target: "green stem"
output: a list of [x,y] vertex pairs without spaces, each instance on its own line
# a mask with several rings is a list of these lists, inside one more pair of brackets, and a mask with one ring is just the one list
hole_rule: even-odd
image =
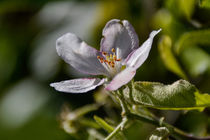
[[96,110],[101,106],[97,104],[90,104],[85,106],[84,106],[80,108],[79,108],[73,112],[76,117],[80,117],[83,116],[88,113]]
[[123,129],[125,125],[128,121],[127,117],[125,117],[121,120],[123,121],[114,129],[115,130],[111,132],[104,140],[109,140],[115,136],[117,134],[118,134],[119,131],[122,131],[122,127]]
[[119,90],[118,90],[116,95],[118,99],[122,109],[122,114],[121,112],[122,117],[126,116],[127,112],[128,114],[128,109],[126,103],[123,101],[125,100],[123,96],[120,92]]
[[[174,137],[178,139],[185,140],[210,140],[210,137],[197,137],[187,133],[169,124],[165,122],[163,122],[162,125],[163,126],[167,127],[172,135]],[[130,118],[138,120],[152,124],[156,126],[160,126],[160,124],[158,119],[152,118],[145,116],[141,115],[137,114],[139,115],[133,113],[129,113],[128,116]]]
[[164,126],[168,128],[170,132],[173,137],[179,140],[210,140],[210,137],[202,137],[204,138],[194,136],[191,134],[189,134],[169,124],[160,120],[155,117],[138,114],[136,114],[132,112],[127,108],[127,103],[126,105],[124,97],[120,90],[119,90],[114,94],[116,98],[117,97],[122,109],[122,116],[123,120],[122,121],[114,130],[105,140],[109,140],[119,132],[121,127],[121,130],[125,125],[129,118],[130,119],[131,117],[131,120],[134,119],[149,123],[159,127],[162,126]]

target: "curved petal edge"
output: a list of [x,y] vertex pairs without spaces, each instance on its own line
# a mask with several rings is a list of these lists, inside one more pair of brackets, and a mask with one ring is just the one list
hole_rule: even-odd
[[102,85],[105,81],[105,79],[93,78],[80,78],[82,79],[77,79],[69,80],[53,83],[50,84],[50,86],[55,88],[57,91],[69,93],[84,93],[94,89],[98,86]]
[[137,69],[144,63],[148,56],[151,49],[152,44],[153,40],[153,38],[162,30],[160,29],[156,31],[152,31],[150,34],[148,39],[137,49],[130,53],[124,62],[124,64],[128,67],[132,67],[136,69]]
[[67,63],[69,64],[76,69],[84,73],[94,75],[107,75],[107,71],[101,64],[97,58],[97,56],[99,56],[102,54],[94,48],[88,45],[78,37],[75,35],[71,33],[68,33],[57,39],[56,43],[56,47],[58,55]]
[[123,20],[121,21],[117,19],[113,19],[109,21],[104,28],[102,33],[103,37],[101,41],[101,46],[100,50],[105,52],[112,53],[112,51],[110,51],[114,48],[115,49],[117,53],[117,57],[123,60],[127,57],[127,55],[139,46],[139,42],[138,37],[133,27],[127,20]]

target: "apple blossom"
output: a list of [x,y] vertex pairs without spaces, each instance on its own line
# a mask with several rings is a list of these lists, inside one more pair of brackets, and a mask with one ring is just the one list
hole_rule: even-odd
[[136,71],[144,62],[147,58],[149,54],[152,44],[154,36],[158,34],[162,30],[152,31],[150,34],[148,39],[139,47],[139,42],[138,37],[134,29],[130,23],[126,20],[121,21],[117,19],[113,19],[108,22],[102,32],[103,37],[100,46],[101,46],[100,51],[96,50],[95,48],[91,47],[75,35],[71,33],[68,33],[59,38],[56,43],[56,47],[58,55],[67,63],[76,69],[84,73],[91,75],[103,75],[107,78],[98,79],[100,78],[82,78],[70,80],[63,81],[49,84],[57,90],[62,92],[77,93],[83,93],[94,89],[98,86],[104,84],[107,91],[113,91],[128,83],[135,75]]

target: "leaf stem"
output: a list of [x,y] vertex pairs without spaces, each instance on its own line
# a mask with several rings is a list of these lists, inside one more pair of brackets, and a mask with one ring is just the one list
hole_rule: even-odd
[[114,130],[115,131],[113,131],[103,140],[109,140],[115,136],[120,130],[121,132],[123,127],[124,129],[124,127],[128,121],[128,118],[126,117],[124,117],[121,122]]
[[126,116],[129,111],[128,110],[126,103],[123,101],[125,100],[123,95],[121,94],[119,90],[118,90],[116,95],[118,99],[122,109],[121,116],[124,117]]

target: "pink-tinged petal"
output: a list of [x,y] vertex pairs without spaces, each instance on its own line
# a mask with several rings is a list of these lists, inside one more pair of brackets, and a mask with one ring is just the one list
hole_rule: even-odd
[[56,47],[58,55],[66,62],[72,66],[76,69],[84,73],[94,75],[108,75],[108,74],[107,70],[103,67],[97,58],[97,56],[99,56],[102,54],[94,48],[93,48],[89,46],[83,41],[75,35],[71,33],[67,33],[58,39],[56,43]]
[[132,79],[135,75],[136,74],[136,70],[135,69],[131,67],[127,67],[126,69],[122,71],[114,77],[110,83],[104,88],[107,89],[105,90],[112,91],[116,90],[126,84],[131,80],[132,80]]
[[136,69],[140,67],[144,62],[147,58],[151,49],[152,44],[153,40],[153,38],[162,30],[160,29],[156,31],[153,31],[151,32],[149,38],[140,46],[142,47],[140,47],[129,54],[124,63],[128,66],[126,67],[132,67]]
[[102,85],[105,81],[105,79],[93,78],[84,78],[80,79],[77,79],[69,80],[53,83],[50,84],[50,86],[55,88],[57,91],[69,93],[84,93],[94,89],[98,86]]
[[131,52],[139,46],[139,42],[138,37],[134,29],[130,23],[126,20],[121,21],[117,19],[113,19],[108,22],[104,28],[103,31],[102,35],[104,36],[101,41],[101,51],[111,53],[112,48],[116,48],[115,49],[117,53],[117,57],[122,59],[123,60],[127,57],[130,52]]

